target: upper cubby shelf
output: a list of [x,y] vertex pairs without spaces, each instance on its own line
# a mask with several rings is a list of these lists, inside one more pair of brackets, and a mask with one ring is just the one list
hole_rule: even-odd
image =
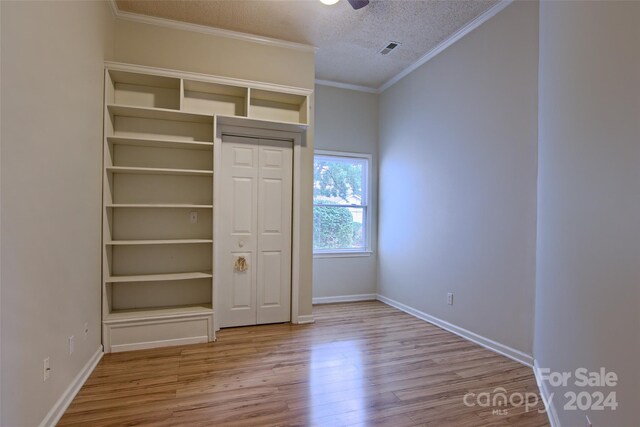
[[181,84],[180,79],[153,75],[133,73],[111,70],[109,74],[113,88],[112,99],[108,99],[108,103],[112,104],[176,110],[180,110],[180,90]]
[[108,64],[106,76],[107,81],[105,97],[109,112],[113,116],[204,123],[212,123],[212,116],[233,117],[307,126],[309,122],[309,102],[310,90],[290,87],[168,70],[151,69],[141,66],[122,64]]
[[246,117],[248,88],[238,87],[206,82],[202,82],[189,80],[183,80],[183,87],[182,110],[188,112],[203,114],[218,115],[228,115]]
[[308,97],[301,95],[271,91],[256,89],[250,89],[250,96],[249,117],[256,119],[263,119],[271,121],[275,121],[300,124],[308,124]]

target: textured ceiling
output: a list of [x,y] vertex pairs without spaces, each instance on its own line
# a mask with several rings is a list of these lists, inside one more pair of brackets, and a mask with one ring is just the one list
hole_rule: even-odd
[[[341,83],[377,88],[444,41],[469,22],[495,4],[498,0],[372,0],[368,7],[354,11],[346,0],[342,0],[329,7],[315,0],[116,0],[119,10],[235,31],[266,37],[316,46],[316,78]],[[400,42],[401,46],[385,57],[377,53],[390,41]]]

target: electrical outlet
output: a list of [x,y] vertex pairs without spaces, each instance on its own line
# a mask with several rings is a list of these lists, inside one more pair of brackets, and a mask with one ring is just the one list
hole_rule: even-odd
[[84,334],[84,339],[86,340],[88,336],[89,330],[89,324],[90,323],[86,322],[84,324],[84,330],[83,328]]
[[74,351],[75,343],[75,337],[73,336],[69,336],[68,340],[69,350],[69,355],[72,355]]
[[198,213],[197,211],[193,211],[189,213],[190,217],[190,220],[191,224],[196,224],[198,221]]
[[453,293],[447,293],[447,304],[449,305],[453,305]]
[[593,427],[591,422],[588,416],[589,415],[585,415],[586,419],[586,423],[585,426],[588,427]]
[[43,381],[45,382],[49,379],[50,375],[50,370],[51,372],[50,365],[50,361],[49,357],[48,357],[43,360]]

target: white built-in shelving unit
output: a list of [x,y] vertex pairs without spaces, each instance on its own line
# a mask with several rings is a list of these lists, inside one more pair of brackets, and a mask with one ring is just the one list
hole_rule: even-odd
[[309,91],[224,78],[120,64],[108,63],[105,72],[105,100],[103,179],[103,339],[106,352],[213,341],[215,337],[213,265],[214,220],[214,151],[216,122],[223,119],[236,123],[240,120],[270,124],[284,124],[307,128],[309,116]]

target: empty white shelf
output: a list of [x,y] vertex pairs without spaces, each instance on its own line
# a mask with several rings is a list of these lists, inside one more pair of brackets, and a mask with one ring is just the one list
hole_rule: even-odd
[[213,142],[192,141],[184,140],[157,139],[147,138],[119,137],[113,136],[109,136],[107,139],[109,143],[116,145],[141,146],[146,147],[168,148],[187,149],[211,151],[213,148]]
[[110,208],[175,208],[198,209],[212,209],[214,205],[208,205],[186,204],[106,204],[105,207]]
[[198,244],[211,243],[214,241],[211,239],[171,239],[167,240],[112,240],[105,243],[107,245],[153,245],[176,244]]
[[188,272],[184,273],[153,274],[142,275],[112,276],[107,278],[104,282],[111,283],[136,282],[166,281],[175,281],[184,280],[203,279],[212,278],[211,272]]
[[154,168],[128,167],[114,166],[106,168],[107,172],[127,174],[141,174],[164,175],[181,175],[204,176],[212,176],[214,171],[202,170],[180,169]]
[[213,116],[209,115],[190,113],[175,110],[158,108],[136,107],[112,104],[107,106],[109,112],[115,116],[134,117],[140,118],[153,119],[199,123],[213,123]]

